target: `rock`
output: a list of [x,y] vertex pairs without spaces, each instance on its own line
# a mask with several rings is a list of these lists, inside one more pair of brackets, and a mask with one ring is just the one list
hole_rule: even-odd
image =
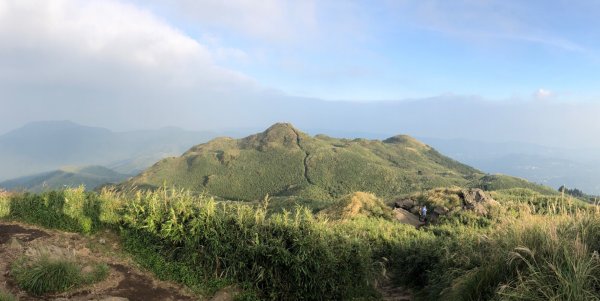
[[488,213],[487,206],[491,206],[499,204],[495,200],[488,196],[483,190],[479,189],[471,189],[462,191],[463,197],[463,205],[464,209],[471,210],[480,215],[485,215]]
[[233,301],[235,298],[239,293],[239,289],[233,286],[228,286],[218,291],[210,300],[211,301]]
[[413,206],[409,211],[414,214],[419,215],[420,210],[419,206]]
[[19,240],[14,237],[11,237],[8,243],[8,248],[12,250],[19,251],[20,251],[24,248],[23,247]]
[[398,200],[394,203],[394,207],[397,208],[401,208],[409,210],[410,209],[415,205],[414,201],[411,199],[401,199],[403,200]]
[[100,238],[99,241],[100,244],[105,244],[106,242],[107,241],[103,238]]
[[404,209],[400,208],[393,209],[394,217],[398,222],[415,226],[419,226],[421,223],[416,215],[413,214]]

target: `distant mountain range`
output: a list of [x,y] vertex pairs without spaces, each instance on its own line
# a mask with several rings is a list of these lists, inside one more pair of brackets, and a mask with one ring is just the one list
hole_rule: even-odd
[[431,147],[405,135],[394,136],[383,140],[351,139],[338,139],[323,135],[311,136],[300,131],[289,124],[277,123],[263,132],[242,139],[220,138],[193,147],[180,157],[163,159],[136,177],[132,178],[122,185],[146,188],[158,187],[165,184],[235,200],[258,200],[266,195],[277,196],[294,196],[309,199],[332,199],[354,191],[369,191],[383,197],[390,197],[442,186],[480,187],[490,189],[522,187],[547,192],[551,189],[519,179],[506,176],[490,176],[441,154]]
[[83,184],[86,189],[94,189],[104,184],[111,183],[119,183],[127,179],[128,175],[118,173],[110,169],[100,166],[89,166],[81,168],[68,168],[22,177],[16,179],[0,182],[0,187],[9,190],[24,190],[34,192],[39,192],[49,190],[63,189],[69,187],[77,187]]
[[596,150],[588,150],[546,147],[533,144],[515,142],[499,143],[494,143],[463,139],[446,139],[420,138],[425,142],[449,156],[466,164],[473,166],[486,172],[507,174],[520,177],[558,189],[562,185],[571,188],[578,188],[589,194],[600,195],[600,152]]
[[134,174],[146,168],[162,158],[169,156],[179,155],[193,145],[199,142],[206,141],[214,135],[207,132],[194,132],[173,128],[166,128],[155,130],[116,132],[101,128],[84,126],[67,121],[49,121],[32,123],[0,136],[0,181],[59,169],[65,166],[80,166],[99,165],[108,167],[121,174]]

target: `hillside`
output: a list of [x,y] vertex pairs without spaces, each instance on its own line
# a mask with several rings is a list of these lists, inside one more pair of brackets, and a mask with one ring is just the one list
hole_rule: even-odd
[[211,134],[203,132],[192,132],[174,128],[167,128],[152,130],[121,132],[115,132],[102,128],[85,126],[67,121],[47,121],[31,123],[0,136],[0,181],[21,177],[57,169],[63,166],[79,166],[98,165],[107,166],[121,173],[132,174],[143,170],[162,158],[180,154],[193,145],[201,141],[207,141]]
[[220,138],[193,147],[180,157],[164,159],[128,182],[124,186],[157,187],[165,184],[236,200],[250,200],[261,199],[268,194],[272,196],[297,196],[310,199],[330,199],[356,191],[370,191],[383,198],[440,186],[475,186],[484,175],[477,170],[442,155],[434,149],[408,136],[401,135],[382,140],[350,139],[338,139],[322,135],[310,136],[296,129],[291,124],[277,123],[263,132],[242,139]]
[[76,187],[82,185],[91,190],[101,185],[109,183],[118,183],[128,178],[128,175],[122,174],[101,166],[86,166],[88,167],[70,168],[66,168],[18,178],[2,182],[0,182],[0,187],[10,190],[24,190],[32,192],[38,192],[57,189],[63,189],[66,187]]

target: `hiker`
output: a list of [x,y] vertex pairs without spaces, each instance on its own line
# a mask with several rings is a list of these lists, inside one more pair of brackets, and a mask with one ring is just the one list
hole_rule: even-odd
[[426,219],[427,209],[426,205],[423,205],[420,209],[420,221],[425,222],[426,222]]

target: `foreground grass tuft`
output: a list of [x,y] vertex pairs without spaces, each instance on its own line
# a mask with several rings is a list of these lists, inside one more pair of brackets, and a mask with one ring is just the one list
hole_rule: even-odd
[[15,296],[8,292],[6,292],[2,290],[0,290],[0,301],[16,301],[18,300]]
[[107,264],[98,264],[94,265],[92,271],[88,273],[82,273],[82,265],[70,258],[62,257],[54,257],[47,254],[33,257],[22,257],[13,264],[11,272],[17,283],[22,289],[34,295],[43,295],[49,293],[59,293],[64,292],[81,285],[91,284],[105,279],[108,275],[109,270]]
[[66,291],[78,285],[80,278],[80,269],[75,263],[70,261],[57,259],[51,259],[47,257],[43,257],[29,263],[27,259],[23,258],[15,263],[12,270],[12,273],[20,288],[34,295],[42,295],[48,293],[56,293]]

